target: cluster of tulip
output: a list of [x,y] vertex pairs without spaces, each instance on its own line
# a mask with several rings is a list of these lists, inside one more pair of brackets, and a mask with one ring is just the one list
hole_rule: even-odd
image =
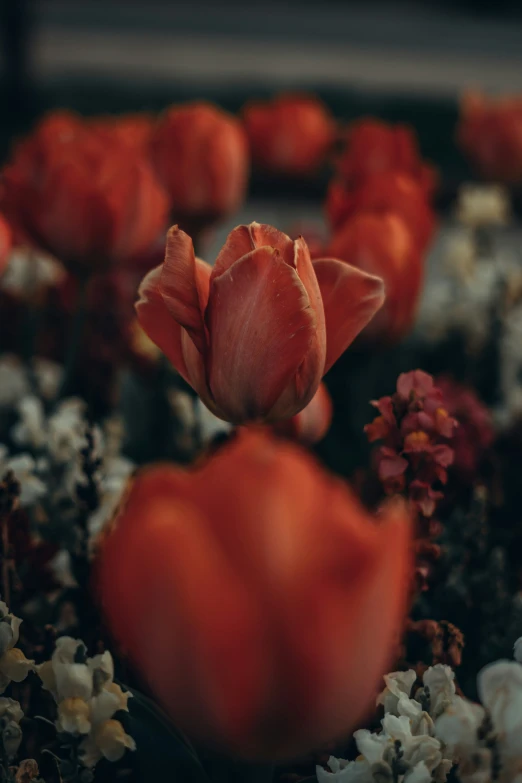
[[[19,640],[35,671],[53,673],[57,733],[67,733],[77,769],[90,771],[103,759],[120,760],[128,750],[142,751],[126,721],[141,702],[113,683],[113,664],[96,621],[89,633],[81,624],[101,607],[111,638],[174,723],[204,745],[249,761],[285,761],[343,738],[369,716],[383,673],[401,657],[408,612],[422,551],[412,532],[415,521],[430,523],[454,459],[470,484],[493,435],[488,413],[473,393],[447,380],[440,389],[419,369],[399,376],[396,393],[373,403],[381,415],[365,428],[370,441],[380,440],[376,470],[385,495],[377,489],[370,513],[347,482],[332,476],[295,440],[315,444],[331,426],[332,402],[322,378],[356,338],[364,349],[399,342],[411,331],[423,282],[424,262],[437,224],[432,202],[438,175],[421,157],[413,130],[364,118],[343,131],[318,98],[284,94],[271,101],[247,103],[237,118],[204,102],[171,107],[158,117],[82,118],[66,111],[49,114],[13,150],[0,184],[0,352],[20,349],[18,310],[31,317],[32,331],[15,361],[17,382],[0,397],[0,576],[22,617],[30,600],[12,585],[21,565],[12,530],[25,519],[24,552],[39,552],[46,569],[55,554],[68,554],[73,586],[56,571],[50,584],[72,587],[73,619],[60,609],[55,627],[64,636],[49,662],[50,646]],[[209,416],[235,427],[225,441],[201,452],[202,438],[189,454],[195,465],[157,464],[134,470],[124,431],[139,404],[128,414],[114,392],[130,363],[127,392],[148,384],[166,400],[180,393],[190,406],[197,395]],[[325,241],[290,236],[273,226],[255,222],[231,230],[212,263],[200,258],[209,227],[239,211],[248,188],[250,166],[277,177],[310,178],[331,162],[335,165],[324,206],[331,236]],[[109,379],[117,375],[101,415],[87,410],[98,359]],[[31,545],[30,525],[52,524],[57,516],[61,528],[78,526],[65,546],[58,535]],[[38,370],[42,358],[64,360],[46,394]],[[388,719],[386,765],[401,759]],[[351,779],[355,767],[346,764],[336,780]],[[393,780],[415,782],[404,771]],[[63,336],[72,321],[69,350]],[[94,657],[87,660],[81,634]]]

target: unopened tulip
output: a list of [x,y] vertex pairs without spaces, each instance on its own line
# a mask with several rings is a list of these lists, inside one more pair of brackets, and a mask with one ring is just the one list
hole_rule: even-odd
[[514,184],[522,182],[522,100],[520,96],[489,98],[479,92],[470,92],[463,97],[460,108],[460,118],[457,130],[457,141],[464,152],[476,167],[481,175],[487,179]]
[[11,162],[4,171],[3,203],[9,217],[24,238],[55,256],[77,274],[83,276],[146,251],[155,241],[165,226],[168,207],[167,196],[159,184],[149,163],[136,149],[132,155],[116,134],[100,133],[72,115],[62,113],[43,120],[34,132],[16,148]]
[[436,222],[435,214],[429,202],[424,188],[410,175],[395,171],[369,175],[358,187],[351,191],[345,188],[341,180],[333,180],[329,188],[326,209],[329,221],[334,231],[338,230],[356,212],[369,211],[381,214],[392,211],[401,217],[417,239],[420,251],[424,251],[428,246],[432,238]]
[[338,163],[338,171],[340,176],[350,188],[359,186],[368,176],[378,173],[396,171],[407,174],[417,181],[427,195],[432,193],[436,184],[436,173],[433,167],[421,159],[414,131],[408,126],[399,124],[393,125],[369,117],[353,123],[348,132],[346,149]]
[[325,162],[336,136],[336,123],[324,104],[315,96],[292,94],[283,94],[268,102],[257,101],[246,105],[243,111],[243,118],[250,144],[253,161],[258,168],[272,173],[293,176],[313,175]]
[[170,717],[189,734],[243,757],[279,759],[310,750],[350,732],[373,706],[381,677],[391,663],[405,613],[410,574],[410,526],[402,503],[383,508],[377,521],[371,518],[345,484],[325,473],[308,454],[295,446],[258,431],[244,431],[200,468],[185,471],[174,465],[151,467],[136,475],[121,510],[101,544],[96,578],[109,627]]
[[312,262],[307,245],[301,237],[294,241],[271,226],[253,223],[237,227],[231,232],[213,267],[196,258],[190,237],[176,226],[169,230],[164,264],[151,271],[142,282],[137,312],[142,327],[216,416],[237,424],[253,421],[272,422],[298,414],[313,398],[322,377],[378,310],[383,302],[382,281],[338,260],[322,259]]
[[185,224],[193,221],[211,222],[232,213],[238,209],[244,199],[249,171],[248,144],[244,130],[239,120],[218,108],[203,102],[196,102],[168,109],[158,123],[152,135],[151,144],[151,154],[158,176],[169,194],[172,214],[176,220]]
[[305,444],[314,444],[322,440],[329,430],[332,421],[333,411],[332,400],[325,384],[321,382],[316,393],[308,405],[299,413],[289,419],[280,421],[274,425],[274,432]]
[[424,260],[414,236],[409,227],[400,216],[390,212],[381,214],[369,212],[362,212],[354,215],[334,236],[328,249],[330,254],[369,273],[383,277],[385,289],[385,304],[363,333],[364,338],[386,342],[395,342],[406,336],[413,326],[422,285],[424,269]]

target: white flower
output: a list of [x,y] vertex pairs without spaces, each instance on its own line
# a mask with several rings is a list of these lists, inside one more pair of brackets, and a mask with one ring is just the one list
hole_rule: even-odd
[[514,646],[514,657],[517,662],[522,663],[522,636],[515,641]]
[[77,398],[69,398],[61,402],[47,421],[48,431],[48,438],[47,447],[52,458],[59,464],[64,464],[76,459],[80,451],[86,444],[86,434],[87,424],[84,417],[85,407],[85,402]]
[[373,783],[373,778],[369,765],[367,761],[363,759],[359,759],[355,761],[348,761],[330,756],[328,760],[328,771],[320,766],[316,766],[316,775],[318,783]]
[[364,729],[356,731],[353,735],[359,752],[367,761],[371,765],[382,761],[383,755],[389,744],[389,739],[384,733],[376,734]]
[[40,287],[49,287],[57,285],[66,275],[64,268],[60,263],[49,256],[44,255],[31,249],[24,248],[15,250],[10,257],[8,265],[2,277],[0,288],[23,299],[31,298]]
[[44,482],[36,475],[37,465],[34,459],[28,454],[21,454],[11,457],[8,456],[7,448],[2,444],[0,444],[0,478],[4,476],[8,471],[12,471],[15,477],[21,486],[20,505],[25,507],[33,505],[46,495],[48,490]]
[[456,214],[460,222],[473,228],[491,225],[505,225],[508,221],[510,213],[510,203],[506,189],[498,185],[478,185],[466,183],[459,190],[458,204]]
[[438,717],[435,723],[435,734],[452,754],[460,756],[464,753],[468,753],[478,745],[478,731],[484,721],[485,711],[483,707],[466,699],[456,696],[451,704],[442,715]]
[[424,674],[423,679],[424,688],[429,690],[430,704],[430,714],[435,720],[452,702],[456,692],[454,680],[455,675],[451,667],[441,664],[436,664],[435,666],[428,668]]
[[487,666],[479,672],[477,680],[478,691],[482,703],[489,711],[495,732],[499,740],[502,755],[506,757],[522,756],[522,668],[518,662],[501,660]]
[[19,723],[24,716],[24,713],[20,706],[19,702],[10,698],[0,697],[0,718],[7,718],[12,721]]
[[19,401],[17,408],[20,420],[13,428],[11,433],[14,441],[18,444],[23,446],[27,446],[35,450],[41,449],[46,442],[47,436],[45,415],[42,402],[39,398],[33,395],[28,395]]
[[432,779],[432,776],[425,763],[421,761],[409,772],[405,775],[404,779],[405,783],[431,783]]
[[18,723],[13,720],[9,720],[2,731],[2,742],[4,750],[8,758],[11,759],[16,756],[22,740],[22,731]]
[[33,362],[34,371],[38,385],[39,390],[43,398],[50,401],[56,398],[63,376],[63,368],[58,364],[48,359],[41,357],[35,357]]
[[56,725],[58,731],[75,735],[79,735],[88,734],[91,730],[90,707],[86,700],[79,697],[72,697],[61,700],[58,704],[58,715]]
[[452,233],[448,238],[446,244],[444,262],[448,272],[462,282],[466,282],[472,278],[475,270],[476,258],[476,245],[474,241],[472,233],[468,230],[464,229],[460,231]]
[[34,670],[34,661],[26,659],[22,651],[15,646],[19,638],[19,629],[22,621],[18,618],[8,612],[8,608],[4,602],[0,602],[0,693],[3,693],[12,680],[18,683],[23,681],[27,676],[30,670]]
[[382,722],[384,735],[394,742],[399,740],[402,748],[404,761],[414,767],[422,761],[432,772],[441,762],[443,757],[440,743],[437,739],[426,734],[413,735],[410,720],[405,716],[397,717],[393,715],[386,715]]
[[131,476],[135,469],[135,464],[126,458],[120,456],[116,456],[104,461],[99,482],[100,498],[100,506],[90,515],[88,524],[90,536],[94,538],[100,533],[111,519],[116,511]]
[[10,407],[14,405],[29,392],[29,383],[26,371],[18,357],[8,354],[6,354],[0,357],[0,408]]
[[386,713],[398,714],[397,709],[399,700],[401,696],[409,697],[417,676],[414,670],[393,672],[384,676],[385,688],[380,694],[377,699],[377,705],[382,704]]
[[80,745],[79,750],[84,764],[89,767],[94,766],[103,757],[112,762],[120,760],[123,756],[127,749],[133,751],[137,748],[134,739],[125,733],[122,725],[119,721],[112,719],[104,722],[93,728],[92,734],[85,739]]

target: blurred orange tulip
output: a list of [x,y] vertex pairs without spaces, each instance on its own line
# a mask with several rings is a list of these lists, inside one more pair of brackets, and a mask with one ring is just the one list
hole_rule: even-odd
[[522,96],[490,99],[478,92],[470,92],[464,96],[460,108],[460,119],[457,131],[457,141],[484,178],[507,183],[522,183]]
[[428,202],[425,189],[410,175],[395,171],[371,174],[355,189],[351,191],[346,189],[341,180],[333,180],[329,188],[326,209],[330,224],[335,232],[356,212],[369,211],[380,213],[392,211],[403,219],[417,239],[420,251],[425,251],[431,241],[435,228],[436,220],[434,211]]
[[329,247],[330,254],[372,274],[381,276],[384,281],[386,298],[383,308],[364,331],[361,337],[386,342],[394,342],[403,338],[412,328],[416,314],[418,301],[421,292],[424,272],[424,259],[408,226],[400,216],[390,212],[386,213],[361,212],[354,215],[334,236]]
[[101,134],[73,115],[58,113],[43,120],[33,133],[16,147],[10,164],[4,169],[2,201],[8,214],[23,237],[55,256],[77,274],[85,275],[146,251],[158,237],[166,223],[168,207],[167,197],[157,181],[150,164],[137,152],[131,155],[115,134]]
[[263,102],[259,101],[251,102],[244,107],[242,114],[249,141],[254,164],[260,169],[273,173],[292,176],[304,176],[314,174],[325,162],[335,140],[337,130],[335,121],[324,104],[314,96],[294,94],[281,94],[271,101]]
[[414,131],[406,125],[386,123],[376,119],[364,118],[352,124],[347,135],[347,148],[338,163],[338,173],[349,188],[358,187],[368,176],[378,173],[394,171],[402,172],[415,179],[427,195],[431,195],[435,189],[437,178],[435,168],[421,159]]
[[121,144],[141,152],[148,156],[151,137],[154,126],[154,120],[153,116],[145,113],[135,113],[137,114],[111,115],[98,117],[94,119],[89,120],[89,128],[104,136],[109,136],[111,140],[115,137]]
[[306,406],[317,391],[321,378],[378,310],[383,302],[382,281],[340,261],[329,259],[311,261],[308,248],[302,237],[295,241],[271,226],[254,223],[237,227],[231,232],[213,267],[196,258],[191,238],[176,226],[169,230],[164,264],[151,271],[142,282],[137,310],[142,327],[216,416],[237,424],[253,421],[272,422],[293,416]]
[[147,468],[136,476],[120,512],[100,546],[96,579],[109,626],[165,710],[188,733],[246,758],[277,760],[303,752],[350,732],[373,706],[381,676],[390,664],[405,614],[410,576],[410,524],[402,503],[383,508],[378,520],[373,520],[344,483],[328,475],[303,450],[258,431],[244,431],[200,468],[187,471],[168,465]]
[[8,265],[13,243],[13,236],[11,228],[3,216],[0,215],[0,276]]
[[170,196],[172,216],[180,223],[196,220],[211,222],[234,212],[239,208],[244,198],[248,180],[249,167],[248,144],[244,130],[239,120],[216,107],[202,101],[168,109],[158,123],[153,133],[151,141],[151,154],[158,175]]
[[333,404],[326,385],[322,381],[316,393],[310,402],[302,411],[291,418],[276,423],[273,427],[276,433],[310,445],[318,442],[324,438],[330,427],[333,414]]

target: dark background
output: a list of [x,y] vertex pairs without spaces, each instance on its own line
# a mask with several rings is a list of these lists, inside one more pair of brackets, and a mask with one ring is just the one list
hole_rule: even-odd
[[0,96],[3,108],[0,135],[0,153],[5,155],[13,135],[27,129],[44,110],[65,106],[86,114],[146,110],[157,111],[172,102],[194,98],[208,98],[235,112],[250,96],[270,94],[283,89],[316,90],[341,119],[371,113],[392,120],[405,120],[417,126],[424,154],[438,162],[449,181],[462,179],[467,170],[453,143],[459,94],[469,86],[480,86],[493,93],[522,91],[522,7],[516,0],[427,0],[423,2],[361,0],[266,0],[257,3],[205,0],[1,0],[2,58],[0,65]]

